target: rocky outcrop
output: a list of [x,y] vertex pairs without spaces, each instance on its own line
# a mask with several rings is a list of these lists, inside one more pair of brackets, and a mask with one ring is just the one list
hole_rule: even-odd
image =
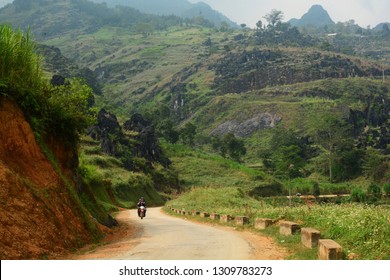
[[65,57],[58,48],[51,46],[42,45],[38,45],[36,51],[44,57],[44,63],[43,65],[46,70],[51,73],[56,73],[52,80],[52,85],[63,85],[66,81],[61,79],[76,77],[84,80],[86,84],[92,88],[94,93],[100,95],[102,92],[102,87],[98,80],[93,71],[88,68],[80,68],[71,60]]
[[338,78],[378,76],[382,76],[382,71],[379,66],[371,65],[362,66],[358,60],[354,61],[349,58],[339,55],[324,54],[319,52],[310,52],[267,50],[255,49],[251,51],[246,51],[237,54],[229,53],[222,59],[212,67],[216,73],[216,77],[214,83],[214,88],[218,90],[220,94],[233,93],[240,93],[264,88],[268,86],[284,85],[330,78]]
[[364,110],[350,109],[348,121],[352,126],[356,139],[358,147],[366,147],[370,146],[380,150],[386,151],[388,154],[388,145],[390,145],[390,129],[388,125],[390,117],[390,100],[387,96],[387,88],[382,88],[383,94],[364,96],[361,100],[362,104],[366,104]]
[[221,136],[229,133],[233,133],[237,137],[249,137],[256,131],[263,130],[269,128],[275,127],[276,124],[281,121],[281,117],[276,114],[267,112],[265,113],[261,113],[257,114],[251,118],[240,122],[236,120],[229,120],[221,124],[211,132],[211,135]]
[[[92,219],[86,216],[75,199],[70,193],[68,188],[73,187],[70,178],[68,187],[46,156],[37,142],[29,124],[25,119],[22,111],[12,102],[0,96],[0,225],[0,259],[35,259],[51,257],[66,252],[71,248],[76,248],[83,244],[91,241],[91,229],[87,224],[93,225]],[[66,169],[72,166],[73,154],[58,143],[52,154],[68,159],[58,167]]]
[[97,125],[92,127],[87,130],[87,134],[95,140],[100,141],[101,145],[101,151],[106,154],[116,156],[120,156],[120,152],[118,150],[118,145],[124,137],[121,126],[119,124],[115,115],[111,113],[106,111],[105,109],[101,109],[98,114],[97,119]]
[[125,122],[124,127],[125,130],[137,132],[138,134],[136,137],[138,143],[137,143],[134,149],[136,156],[146,158],[150,162],[157,162],[161,163],[164,167],[168,167],[171,163],[169,159],[164,156],[162,149],[158,141],[153,124],[144,119],[141,114],[134,114],[131,119]]
[[132,170],[131,157],[138,157],[145,158],[149,163],[156,162],[161,163],[164,167],[168,167],[171,163],[169,159],[164,156],[162,149],[158,141],[153,124],[146,120],[139,114],[134,114],[131,119],[125,122],[123,126],[124,130],[135,134],[131,136],[126,135],[123,131],[115,115],[103,109],[98,113],[98,124],[88,129],[87,134],[95,140],[101,141],[101,151],[106,154],[121,158],[126,164],[126,168]]

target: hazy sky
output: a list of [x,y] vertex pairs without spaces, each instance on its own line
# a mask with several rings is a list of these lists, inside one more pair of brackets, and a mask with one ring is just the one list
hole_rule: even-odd
[[[201,0],[213,8],[219,11],[238,24],[244,23],[253,28],[258,20],[265,21],[263,17],[273,9],[281,10],[285,15],[284,20],[287,21],[293,18],[299,18],[308,11],[311,6],[315,4],[320,4],[327,10],[331,18],[336,22],[345,22],[352,19],[363,28],[369,25],[373,28],[378,24],[384,22],[390,22],[390,0]],[[188,0],[193,3],[200,2],[200,0]]]

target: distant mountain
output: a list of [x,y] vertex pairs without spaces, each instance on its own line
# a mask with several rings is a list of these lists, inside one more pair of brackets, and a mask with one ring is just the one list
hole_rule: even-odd
[[390,22],[384,22],[386,23],[382,23],[378,24],[374,29],[373,27],[373,31],[378,32],[384,32],[382,31],[388,32],[390,28]]
[[20,27],[23,29],[30,29],[36,39],[41,41],[57,37],[71,33],[75,36],[94,32],[103,26],[117,26],[135,28],[138,24],[143,23],[151,25],[155,29],[163,28],[171,25],[175,25],[183,20],[177,17],[164,18],[160,16],[142,13],[132,7],[108,8],[106,4],[99,4],[95,2],[84,0],[14,0],[12,4],[7,5],[0,9],[0,23],[9,23],[16,27]]
[[300,18],[302,19],[292,19],[288,22],[293,26],[300,27],[307,26],[322,27],[327,25],[330,26],[335,24],[335,23],[331,18],[326,10],[320,5],[313,5],[306,14],[305,14]]
[[12,3],[12,0],[0,0],[0,7],[2,7],[10,3]]
[[114,6],[119,5],[128,6],[137,9],[142,12],[145,13],[160,15],[174,15],[185,18],[192,18],[196,17],[201,16],[218,26],[223,22],[226,22],[229,26],[233,27],[237,27],[238,25],[225,16],[219,12],[211,8],[207,3],[201,2],[193,4],[186,0],[90,0],[98,3],[106,2],[108,6]]

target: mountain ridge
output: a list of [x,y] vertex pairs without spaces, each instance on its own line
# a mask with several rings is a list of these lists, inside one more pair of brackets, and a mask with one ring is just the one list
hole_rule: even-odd
[[136,9],[144,13],[148,13],[152,14],[169,16],[170,15],[174,15],[185,18],[189,18],[189,19],[201,16],[218,26],[225,22],[231,27],[238,27],[238,25],[225,16],[220,12],[213,9],[207,4],[203,2],[191,3],[186,0],[104,0],[93,0],[91,1],[100,3],[105,2],[109,6],[113,7],[117,5],[128,6]]
[[299,19],[293,19],[289,20],[289,23],[293,26],[299,27],[308,26],[313,26],[317,27],[330,26],[334,25],[335,23],[331,18],[326,10],[320,5],[314,5]]

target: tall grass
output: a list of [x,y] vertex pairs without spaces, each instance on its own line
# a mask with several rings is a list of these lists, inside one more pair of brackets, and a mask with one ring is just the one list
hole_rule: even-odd
[[8,25],[0,25],[0,71],[1,93],[3,94],[18,94],[23,95],[27,92],[31,92],[38,93],[41,88],[43,81],[43,75],[39,56],[34,51],[35,46],[31,39],[30,33],[28,32],[24,35],[21,30],[15,31]]

